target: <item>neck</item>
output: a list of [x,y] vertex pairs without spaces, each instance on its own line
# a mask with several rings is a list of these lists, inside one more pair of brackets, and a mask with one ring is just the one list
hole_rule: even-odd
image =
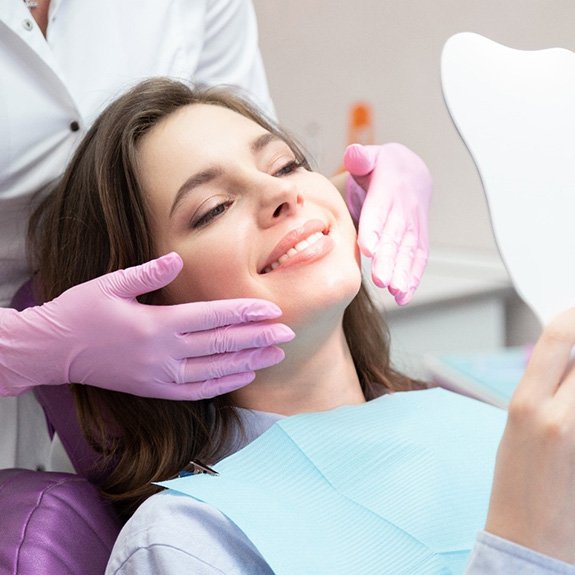
[[318,334],[313,331],[302,334],[296,330],[296,338],[284,347],[287,356],[279,365],[257,372],[255,382],[232,393],[232,399],[236,405],[246,408],[289,415],[305,412],[329,410],[344,405],[359,404],[365,401],[341,323],[328,334]]
[[35,0],[26,3],[30,9],[31,13],[33,17],[37,23],[44,36],[46,36],[48,24],[48,15],[50,3],[50,0]]

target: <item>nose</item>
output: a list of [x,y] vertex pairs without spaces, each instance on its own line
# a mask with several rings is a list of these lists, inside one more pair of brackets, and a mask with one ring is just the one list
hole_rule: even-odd
[[272,226],[286,218],[295,215],[303,205],[304,199],[296,183],[285,178],[281,178],[273,176],[267,176],[262,184],[262,190],[260,196],[260,202],[258,214],[259,223],[263,228]]

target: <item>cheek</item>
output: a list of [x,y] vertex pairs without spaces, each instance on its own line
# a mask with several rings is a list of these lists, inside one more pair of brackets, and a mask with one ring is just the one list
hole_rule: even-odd
[[163,296],[166,303],[173,304],[245,297],[245,273],[240,275],[236,257],[230,257],[218,256],[212,253],[187,258],[181,253],[184,260],[184,268],[175,280],[163,290]]
[[200,301],[207,301],[245,297],[249,297],[250,283],[249,265],[252,251],[251,240],[242,241],[242,238],[253,238],[253,233],[246,229],[248,220],[239,210],[237,218],[224,217],[198,234],[175,234],[160,246],[167,251],[173,250],[181,256],[184,264],[183,269],[173,282],[163,290],[162,295],[166,303],[173,304]]
[[224,278],[218,275],[196,274],[192,272],[182,272],[178,278],[167,287],[166,294],[171,303],[181,303],[213,300],[222,298],[219,287],[225,284]]

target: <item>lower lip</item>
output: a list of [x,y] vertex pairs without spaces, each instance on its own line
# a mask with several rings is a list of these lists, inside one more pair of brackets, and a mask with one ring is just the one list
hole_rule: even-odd
[[304,265],[314,262],[322,258],[331,252],[334,247],[334,241],[329,235],[325,235],[307,248],[292,256],[287,260],[275,269],[263,275],[266,275],[287,270],[295,266]]

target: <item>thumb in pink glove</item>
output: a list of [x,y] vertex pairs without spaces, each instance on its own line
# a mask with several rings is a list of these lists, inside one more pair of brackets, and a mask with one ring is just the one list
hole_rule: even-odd
[[256,370],[276,364],[284,358],[284,352],[275,345],[291,340],[295,335],[286,325],[268,322],[282,315],[280,310],[274,303],[253,299],[243,299],[192,303],[170,306],[141,305],[135,297],[164,287],[178,275],[183,264],[179,255],[172,253],[142,265],[114,272],[71,288],[51,302],[19,312],[9,309],[0,309],[0,395],[18,395],[35,386],[44,384],[81,383],[148,397],[189,400],[203,399],[232,391],[253,381]]
[[372,281],[380,287],[387,287],[399,305],[408,304],[418,286],[426,266],[428,255],[428,214],[432,190],[432,179],[426,166],[420,158],[403,145],[391,143],[379,146],[364,146],[356,143],[347,147],[344,157],[344,164],[350,175],[347,187],[347,203],[354,219],[359,222],[358,231],[358,242],[362,253],[371,260]]

